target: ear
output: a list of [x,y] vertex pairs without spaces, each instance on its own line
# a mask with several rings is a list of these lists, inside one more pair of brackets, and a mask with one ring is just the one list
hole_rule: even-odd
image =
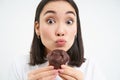
[[39,27],[40,29],[39,25],[39,22],[37,21],[35,21],[34,25],[35,31],[38,37],[40,34]]

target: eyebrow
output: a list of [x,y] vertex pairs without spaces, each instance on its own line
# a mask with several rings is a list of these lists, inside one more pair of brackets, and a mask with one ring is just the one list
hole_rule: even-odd
[[[56,12],[52,10],[49,10],[45,12],[44,15],[48,14],[49,13],[57,14],[56,13]],[[73,14],[75,17],[76,14],[72,11],[68,11],[64,14]]]
[[75,17],[75,13],[72,11],[67,11],[66,14],[73,14]]
[[56,13],[56,12],[52,10],[49,10],[45,12],[44,15],[48,14],[49,13],[57,14]]

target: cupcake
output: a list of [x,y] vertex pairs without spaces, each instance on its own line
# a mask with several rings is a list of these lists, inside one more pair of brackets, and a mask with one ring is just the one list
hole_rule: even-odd
[[69,57],[69,56],[66,52],[66,51],[58,49],[57,49],[55,50],[54,50],[49,53],[48,52],[47,58],[49,62],[49,66],[50,65],[54,66],[54,69],[60,69],[61,67],[61,65],[66,64],[68,63],[70,58]]

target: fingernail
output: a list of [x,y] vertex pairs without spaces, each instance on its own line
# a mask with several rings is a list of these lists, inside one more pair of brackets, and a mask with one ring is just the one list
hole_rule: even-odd
[[65,66],[66,65],[61,65],[61,68],[64,68]]
[[58,73],[58,70],[55,70],[55,73]]
[[54,69],[54,66],[48,66],[52,69]]
[[57,72],[61,73],[64,72],[64,71],[65,70],[61,69]]

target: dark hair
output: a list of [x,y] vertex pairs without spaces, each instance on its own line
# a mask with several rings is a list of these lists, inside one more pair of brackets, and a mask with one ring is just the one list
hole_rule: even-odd
[[[81,64],[85,61],[84,54],[83,44],[81,32],[81,28],[80,24],[79,13],[78,9],[74,1],[72,0],[64,0],[66,1],[74,8],[77,15],[77,33],[76,37],[72,46],[67,52],[68,53],[70,57],[70,61],[69,61],[68,65],[73,66],[77,66],[77,67],[81,66]],[[45,52],[45,47],[42,43],[40,38],[39,40],[35,31],[34,29],[34,34],[33,41],[31,46],[30,55],[30,63],[28,64],[32,65],[36,65],[41,64],[46,62],[45,57],[46,57]],[[59,1],[57,0],[42,0],[39,4],[36,10],[35,18],[36,19],[34,20],[39,22],[40,15],[42,10],[47,3],[51,1]]]

